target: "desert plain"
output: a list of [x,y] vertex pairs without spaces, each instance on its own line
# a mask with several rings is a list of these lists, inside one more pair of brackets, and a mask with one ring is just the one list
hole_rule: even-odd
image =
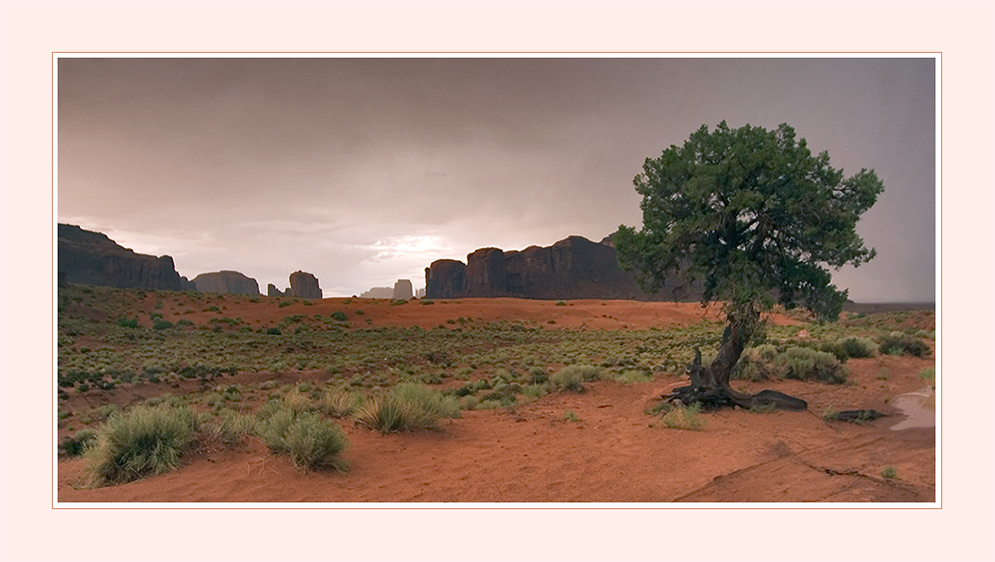
[[[305,299],[71,285],[60,288],[53,442],[57,502],[69,504],[80,502],[426,502],[493,503],[623,502],[657,504],[680,502],[934,502],[936,498],[935,315],[932,308],[901,307],[844,310],[839,322],[821,324],[793,311],[779,310],[767,317],[768,344],[782,351],[794,347],[826,350],[846,336],[879,340],[897,335],[920,342],[927,350],[918,355],[880,353],[840,360],[843,381],[756,376],[733,380],[733,388],[750,392],[771,388],[806,400],[808,411],[756,411],[728,408],[698,413],[694,427],[669,427],[656,407],[670,390],[688,383],[684,368],[698,346],[706,356],[718,347],[724,327],[720,307],[687,303],[598,300],[552,301],[499,298],[405,301],[349,298]],[[232,443],[195,442],[176,469],[118,485],[87,485],[88,456],[68,454],[63,445],[86,429],[99,434],[103,423],[141,404],[182,404],[210,420],[234,415],[249,419],[268,403],[290,397],[313,401],[313,409],[343,429],[349,445],[341,454],[349,469],[319,468],[301,470],[250,431]],[[401,383],[418,384],[460,400],[459,418],[441,418],[433,429],[382,433],[363,426],[352,417],[321,412],[320,401],[325,392],[347,392],[367,401]],[[571,365],[585,366],[598,374],[571,391],[549,385],[551,376]],[[853,423],[834,419],[834,412],[871,409],[884,416]]]

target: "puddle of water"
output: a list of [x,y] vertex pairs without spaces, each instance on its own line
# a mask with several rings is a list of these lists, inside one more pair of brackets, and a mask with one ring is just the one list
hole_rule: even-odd
[[901,410],[901,414],[907,416],[903,421],[891,427],[892,430],[901,430],[919,427],[935,427],[935,395],[929,387],[916,392],[908,393],[897,396],[892,403]]

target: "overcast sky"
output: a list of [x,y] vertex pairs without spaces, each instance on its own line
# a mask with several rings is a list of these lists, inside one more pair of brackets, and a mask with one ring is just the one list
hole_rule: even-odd
[[857,228],[878,256],[868,264],[834,273],[835,282],[859,302],[934,301],[935,272],[935,76],[933,59],[803,58],[749,59],[284,59],[60,59],[58,63],[58,220],[101,232],[139,253],[171,255],[181,276],[228,269],[283,288],[298,268],[316,274],[326,297],[352,295],[405,278],[424,288],[424,268],[437,258],[461,259],[480,246],[520,249],[578,235],[597,241],[623,224],[641,226],[640,200],[631,183],[645,159],[685,140],[698,127],[791,124],[814,152],[828,150],[833,164],[850,175],[865,167],[875,169],[886,190]]

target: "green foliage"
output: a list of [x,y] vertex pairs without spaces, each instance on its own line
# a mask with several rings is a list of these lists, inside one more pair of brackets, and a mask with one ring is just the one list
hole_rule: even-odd
[[135,318],[122,317],[118,319],[117,324],[122,327],[131,328],[138,328],[139,326],[138,320]]
[[318,401],[318,407],[325,413],[334,417],[342,418],[351,415],[362,403],[362,395],[337,389],[324,392]]
[[846,381],[848,374],[842,363],[831,354],[803,347],[790,347],[773,359],[773,367],[778,374],[779,378],[786,378],[802,380],[816,379],[821,382],[840,384]]
[[189,408],[164,405],[157,407],[140,405],[126,413],[113,416],[102,426],[97,435],[95,444],[87,449],[88,471],[95,486],[122,483],[165,472],[180,467],[182,453],[190,446],[194,437],[194,415]]
[[881,337],[880,346],[881,352],[888,355],[912,355],[918,357],[924,357],[929,355],[930,349],[928,345],[919,339],[899,331],[893,331],[888,334]]
[[413,404],[433,416],[447,418],[460,418],[460,409],[456,397],[444,395],[437,391],[420,384],[412,383],[402,383],[393,388],[392,393],[400,399]]
[[394,395],[387,395],[368,400],[355,412],[354,417],[359,425],[378,431],[385,434],[401,431],[409,431],[421,429],[428,429],[437,427],[437,417],[429,413],[412,403]]
[[878,344],[869,338],[852,336],[852,337],[841,338],[837,342],[848,358],[866,358],[874,356],[878,353]]
[[562,418],[566,421],[575,423],[581,421],[579,417],[571,410],[565,410]]
[[794,129],[785,123],[773,131],[747,125],[733,130],[723,121],[711,133],[704,124],[681,146],[673,145],[655,159],[648,159],[633,184],[642,197],[643,229],[622,226],[614,238],[620,261],[625,269],[634,270],[644,288],[658,291],[670,276],[701,285],[703,302],[729,301],[729,318],[739,320],[772,306],[771,294],[776,290],[780,303],[789,309],[801,306],[830,321],[838,317],[847,293],[833,286],[827,266],[859,265],[873,258],[875,251],[866,249],[855,228],[860,215],[871,207],[884,187],[873,171],[863,170],[848,178],[830,165],[828,152],[813,157],[804,139],[796,140]]
[[661,427],[672,429],[699,430],[704,426],[705,421],[700,414],[701,410],[701,404],[697,402],[687,406],[675,405],[667,405],[662,408],[663,412],[655,422],[651,423],[651,427]]
[[336,311],[331,314],[331,318],[334,320],[339,321],[347,321],[347,317],[345,313],[341,311]]
[[348,445],[348,438],[339,426],[322,419],[319,414],[312,412],[297,413],[285,408],[279,408],[258,423],[258,431],[268,448],[275,454],[288,454],[295,467],[304,470],[327,466],[340,470],[348,470],[348,464],[338,456]]
[[158,318],[153,321],[153,326],[152,326],[154,330],[163,330],[168,329],[173,327],[173,324],[171,322]]
[[599,379],[601,370],[597,367],[586,365],[569,365],[561,369],[552,375],[549,380],[553,388],[559,391],[584,392],[583,382],[589,382]]
[[935,379],[935,367],[930,367],[922,370],[917,376],[922,380],[927,381],[932,383]]
[[94,442],[97,435],[95,431],[88,429],[78,431],[74,437],[65,437],[60,443],[60,448],[67,456],[79,456],[83,454],[88,446]]
[[897,477],[897,470],[892,466],[886,466],[882,471],[881,476],[887,479],[892,479]]

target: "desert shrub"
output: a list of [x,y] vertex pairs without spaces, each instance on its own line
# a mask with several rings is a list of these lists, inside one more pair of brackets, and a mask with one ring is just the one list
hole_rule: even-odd
[[433,416],[448,418],[460,418],[460,409],[456,397],[444,395],[436,390],[430,389],[421,384],[403,383],[396,386],[392,391],[395,396],[416,405],[423,410]]
[[475,409],[479,402],[479,401],[475,396],[471,395],[464,395],[458,398],[458,404],[461,410],[471,410]]
[[291,301],[282,301],[278,303],[278,308],[281,308],[289,306],[293,304]]
[[347,317],[345,313],[341,311],[336,311],[331,314],[331,318],[334,320],[339,321],[347,321]]
[[600,377],[601,370],[597,367],[586,365],[569,365],[559,370],[550,377],[549,381],[554,388],[560,391],[585,392],[582,382],[588,382],[596,380]]
[[886,466],[882,471],[882,477],[888,479],[892,479],[897,477],[897,470],[892,466]]
[[867,358],[876,355],[878,351],[878,344],[871,339],[864,337],[846,337],[838,340],[837,343],[843,350],[848,358]]
[[275,327],[271,327],[271,328],[266,329],[265,333],[269,335],[281,335],[282,333],[280,329]]
[[93,485],[98,486],[128,482],[151,475],[160,474],[180,466],[182,453],[191,445],[194,435],[194,416],[190,408],[167,406],[151,407],[140,405],[126,413],[113,416],[105,423],[97,434],[95,444],[87,449],[88,469]]
[[377,397],[369,400],[356,410],[354,418],[359,425],[378,431],[385,434],[401,431],[435,428],[438,418],[414,404],[391,394],[385,396]]
[[612,376],[613,379],[623,384],[630,384],[648,382],[654,379],[651,372],[637,369],[628,369]]
[[75,436],[71,437],[67,436],[60,443],[60,448],[67,456],[79,456],[83,454],[88,446],[93,443],[97,435],[95,431],[88,429],[78,431]]
[[422,300],[421,303],[423,305],[434,305],[435,303],[434,301],[430,299],[425,299],[427,300]]
[[286,393],[282,398],[283,406],[296,413],[301,413],[310,410],[315,409],[316,405],[312,399],[304,392],[295,387],[291,391]]
[[672,429],[699,430],[704,426],[704,420],[700,414],[701,408],[701,404],[697,402],[687,406],[675,405],[667,405],[662,409],[663,413],[656,421],[650,424],[653,427],[661,427]]
[[353,413],[362,404],[362,397],[358,394],[336,389],[324,392],[318,401],[319,408],[326,414],[341,418],[346,417]]
[[566,302],[565,302],[561,300],[555,303],[556,306],[566,306]]
[[885,354],[892,355],[912,355],[918,357],[925,357],[930,353],[930,349],[928,345],[917,338],[899,331],[894,331],[880,338],[880,351]]
[[926,381],[933,382],[935,378],[935,367],[926,368],[919,372],[918,377],[922,380]]
[[297,413],[285,408],[280,408],[257,424],[257,431],[273,454],[288,454],[295,467],[302,470],[328,466],[341,470],[347,470],[348,464],[337,456],[348,446],[348,438],[339,426],[322,419],[319,414],[313,412]]
[[255,425],[252,418],[230,410],[221,411],[217,419],[201,424],[198,437],[206,443],[216,443],[228,447],[242,443],[245,436],[255,431]]
[[501,401],[497,400],[485,400],[480,402],[475,406],[474,410],[479,410],[498,409],[504,407]]
[[735,379],[744,379],[754,381],[765,380],[776,376],[773,367],[774,358],[778,355],[778,350],[776,346],[769,344],[764,344],[756,347],[746,349],[732,371],[730,378]]
[[117,324],[122,327],[131,328],[138,328],[139,326],[138,320],[135,318],[122,317],[117,320]]
[[173,327],[172,323],[161,318],[158,318],[153,321],[153,329],[158,331],[159,330],[163,330],[168,329]]
[[579,417],[571,410],[565,410],[563,416],[564,421],[577,423],[581,421]]
[[774,358],[773,366],[780,378],[789,378],[801,380],[815,379],[821,382],[838,384],[846,381],[847,377],[846,369],[838,359],[832,354],[802,347],[791,347]]

